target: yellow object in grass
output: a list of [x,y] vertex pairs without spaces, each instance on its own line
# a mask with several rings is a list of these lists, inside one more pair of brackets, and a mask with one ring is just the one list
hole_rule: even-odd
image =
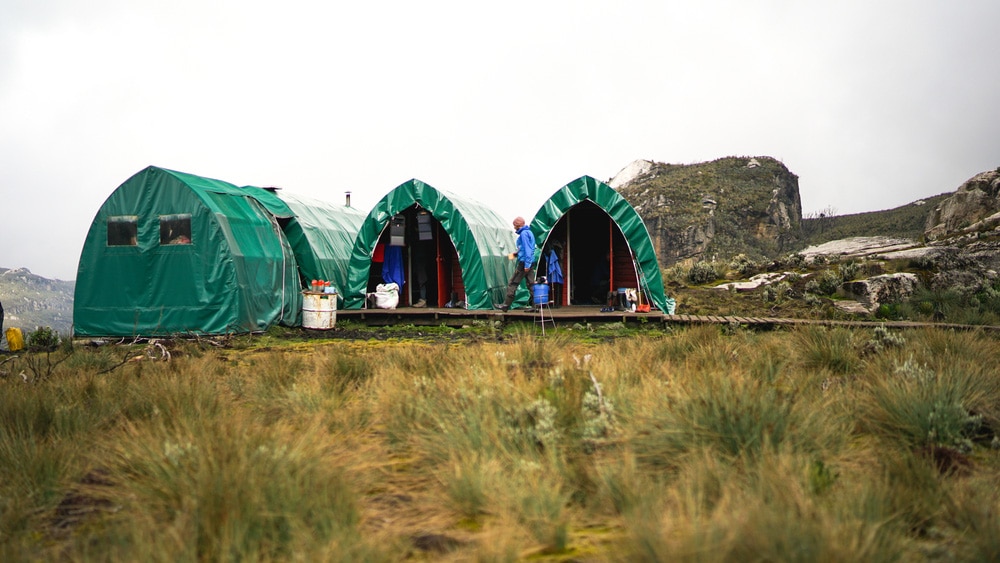
[[23,334],[20,328],[14,327],[6,329],[6,335],[9,351],[13,352],[20,351],[24,346]]

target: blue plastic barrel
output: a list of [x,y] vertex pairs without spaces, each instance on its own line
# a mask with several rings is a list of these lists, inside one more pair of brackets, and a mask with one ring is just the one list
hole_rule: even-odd
[[533,284],[533,303],[536,305],[547,305],[549,301],[549,286],[544,283]]

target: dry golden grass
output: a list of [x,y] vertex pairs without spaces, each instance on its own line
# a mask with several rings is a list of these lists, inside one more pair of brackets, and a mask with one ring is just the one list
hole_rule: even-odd
[[994,336],[931,330],[908,332],[872,353],[874,332],[818,329],[762,333],[699,327],[669,335],[633,335],[595,344],[560,331],[544,339],[523,330],[504,342],[307,344],[219,350],[188,344],[173,348],[171,361],[136,360],[99,376],[125,351],[79,351],[46,381],[29,384],[12,375],[0,380],[0,555],[5,560],[400,560],[491,561],[540,560],[823,561],[943,558],[989,560],[998,554],[1000,459],[995,449],[1000,389],[994,370],[1000,355]]

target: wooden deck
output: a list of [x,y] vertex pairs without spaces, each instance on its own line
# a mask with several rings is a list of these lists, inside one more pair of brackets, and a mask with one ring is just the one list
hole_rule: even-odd
[[[777,327],[807,325],[858,328],[873,328],[879,326],[901,329],[930,328],[1000,332],[1000,326],[986,325],[969,325],[899,321],[853,321],[737,316],[709,316],[678,314],[668,315],[655,311],[648,313],[635,313],[622,311],[602,312],[598,306],[566,306],[545,309],[546,323],[551,319],[555,325],[570,325],[578,323],[606,323],[619,322],[625,324],[660,323],[673,326],[712,324],[738,325],[765,330]],[[540,321],[540,313],[515,309],[505,313],[498,310],[471,310],[451,308],[417,308],[403,307],[396,309],[372,309],[338,310],[336,314],[341,319],[364,323],[370,326],[383,326],[401,324],[410,324],[420,326],[448,326],[461,327],[475,320],[528,321]]]

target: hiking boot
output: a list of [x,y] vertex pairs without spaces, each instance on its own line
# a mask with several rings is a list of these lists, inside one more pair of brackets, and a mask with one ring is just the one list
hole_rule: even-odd
[[424,308],[428,305],[427,304],[425,299],[421,299],[414,303],[413,306],[415,308]]
[[509,311],[510,306],[505,304],[501,305],[498,308],[500,311],[505,312]]

